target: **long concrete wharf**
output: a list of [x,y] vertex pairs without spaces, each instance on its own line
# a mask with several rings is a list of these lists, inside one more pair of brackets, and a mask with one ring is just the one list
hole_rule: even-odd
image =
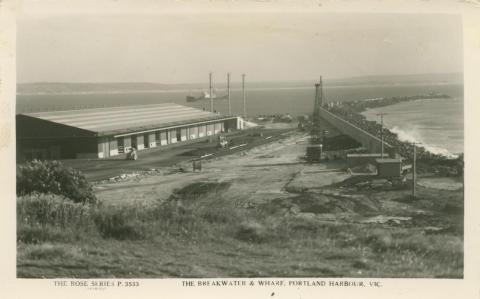
[[[318,108],[320,117],[334,127],[343,134],[347,135],[360,143],[368,150],[373,153],[380,153],[381,151],[382,142],[381,139],[371,134],[338,116],[321,107]],[[393,148],[390,144],[384,142],[384,150],[387,152]]]

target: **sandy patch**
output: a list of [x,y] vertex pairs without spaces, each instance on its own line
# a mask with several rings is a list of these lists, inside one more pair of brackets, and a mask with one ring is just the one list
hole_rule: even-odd
[[462,182],[455,178],[443,177],[441,178],[422,178],[417,180],[417,184],[424,187],[429,188],[444,190],[458,190],[462,188],[463,186]]

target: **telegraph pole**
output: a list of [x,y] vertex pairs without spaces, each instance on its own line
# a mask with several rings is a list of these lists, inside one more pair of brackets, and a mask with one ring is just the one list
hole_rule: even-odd
[[412,143],[413,147],[413,170],[412,187],[412,198],[415,199],[416,193],[416,143],[414,142]]
[[210,106],[210,111],[213,112],[214,110],[213,103],[212,86],[212,72],[210,72],[209,75],[209,90]]
[[385,113],[380,113],[376,115],[381,117],[381,159],[385,158],[384,157],[384,137],[383,130],[384,132],[383,125],[383,116],[387,114]]
[[245,119],[247,115],[246,112],[246,100],[245,83],[245,76],[247,75],[243,74],[242,75],[242,81],[243,97],[243,116]]
[[323,96],[323,85],[322,76],[320,76],[320,82],[319,80],[320,88],[320,107],[323,107],[323,103],[324,105],[323,101],[324,97]]
[[227,87],[228,103],[228,115],[231,115],[231,102],[230,85],[230,73],[228,73],[227,76]]

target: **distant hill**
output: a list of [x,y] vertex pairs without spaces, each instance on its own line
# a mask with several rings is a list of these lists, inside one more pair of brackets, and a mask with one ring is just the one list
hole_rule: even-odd
[[114,92],[142,91],[167,90],[177,89],[179,88],[183,89],[187,87],[186,85],[179,85],[155,83],[131,82],[109,83],[85,83],[63,82],[38,82],[34,83],[25,83],[17,85],[17,93],[21,94],[38,93],[43,93],[47,94],[54,93],[91,93]]
[[[82,83],[66,82],[37,82],[17,84],[17,94],[54,94],[87,93],[112,93],[162,91],[185,90],[206,90],[208,87],[208,82],[201,83],[181,84],[169,84],[142,82]],[[463,84],[463,73],[449,73],[447,74],[435,74],[401,75],[367,76],[342,78],[324,78],[324,87],[373,85],[392,85],[427,84]],[[253,82],[247,81],[248,88],[286,88],[312,86],[317,81],[283,81]],[[215,88],[226,88],[226,82],[222,79],[217,78]],[[232,88],[241,88],[240,82],[232,82]]]
[[426,74],[404,75],[395,75],[373,76],[350,77],[346,78],[330,79],[326,78],[326,83],[338,85],[362,85],[366,84],[371,85],[398,84],[429,84],[438,83],[463,84],[463,73],[446,73],[444,74]]

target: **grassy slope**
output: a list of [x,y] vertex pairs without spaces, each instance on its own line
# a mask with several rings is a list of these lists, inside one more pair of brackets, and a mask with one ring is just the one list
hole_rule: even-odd
[[[118,209],[100,208],[92,218],[92,226],[87,230],[83,221],[82,226],[59,230],[43,227],[42,230],[52,230],[40,241],[25,240],[18,243],[18,277],[246,277],[250,276],[286,277],[333,277],[337,276],[356,277],[463,277],[463,195],[458,191],[436,191],[431,189],[419,188],[420,201],[408,202],[408,191],[364,191],[346,187],[343,193],[358,196],[354,203],[347,205],[342,197],[322,196],[317,193],[299,193],[294,200],[270,201],[251,208],[244,208],[228,199],[229,183],[211,184],[193,184],[177,191],[168,201],[153,207],[124,207]],[[397,223],[393,222],[362,224],[357,220],[376,215],[412,216],[412,221]],[[19,222],[19,239],[37,225]],[[329,221],[321,217],[335,212],[339,220],[344,217],[345,221]],[[122,216],[123,222],[112,222],[116,213]],[[302,203],[310,202],[315,208]]]

